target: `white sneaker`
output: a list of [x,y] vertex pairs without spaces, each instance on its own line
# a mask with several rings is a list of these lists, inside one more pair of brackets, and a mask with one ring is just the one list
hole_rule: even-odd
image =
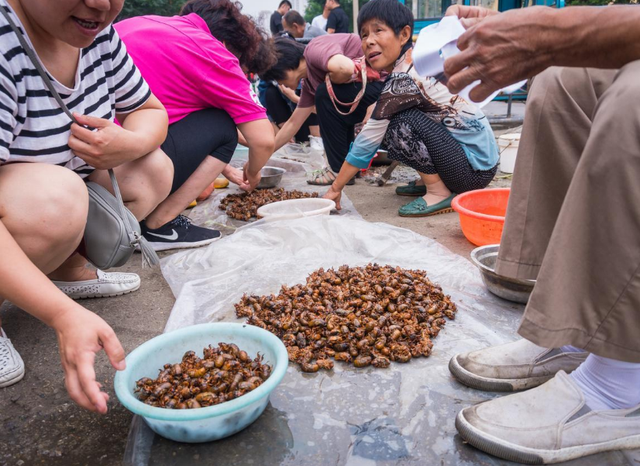
[[605,451],[640,448],[640,405],[629,409],[618,409],[594,411],[587,406],[581,391],[577,385],[564,371],[559,371],[553,379],[534,389],[485,402],[462,410],[456,418],[455,425],[462,438],[475,447],[492,455],[512,461],[528,464],[547,464],[565,461]]
[[140,288],[140,277],[134,273],[114,272],[108,273],[98,269],[97,272],[97,279],[89,280],[68,282],[64,281],[53,281],[54,284],[72,299],[78,299],[119,296],[135,291]]
[[24,377],[25,369],[24,363],[22,359],[7,336],[3,329],[0,328],[0,388],[6,387],[14,384],[18,382]]
[[324,151],[324,147],[322,138],[320,137],[309,136],[309,140],[310,146],[311,149],[317,151]]
[[536,345],[524,338],[513,342],[454,356],[449,362],[449,370],[459,382],[472,388],[488,391],[499,391],[506,392],[522,390],[538,386],[553,378],[558,371],[563,370],[568,373],[576,369],[588,356],[589,352],[581,352],[565,353],[558,349],[547,349]]

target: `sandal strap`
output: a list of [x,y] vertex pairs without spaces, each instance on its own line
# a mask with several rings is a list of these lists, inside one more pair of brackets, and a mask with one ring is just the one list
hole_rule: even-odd
[[336,176],[328,167],[323,169],[311,171],[312,176],[310,182],[315,184],[320,182],[322,179],[322,182],[332,182],[336,180]]

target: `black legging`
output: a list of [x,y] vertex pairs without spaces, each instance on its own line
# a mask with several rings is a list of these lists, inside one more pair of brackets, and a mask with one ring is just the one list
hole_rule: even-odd
[[[293,103],[280,92],[279,88],[273,85],[269,85],[265,91],[265,99],[266,109],[269,116],[273,121],[278,126],[286,122],[291,116],[295,107]],[[318,125],[316,115],[312,113],[303,124],[295,136],[296,142],[305,142],[309,140],[310,132],[309,126],[313,126]]]
[[[377,81],[368,83],[363,97],[355,111],[346,117],[338,113],[331,102],[325,83],[321,83],[316,90],[315,102],[322,139],[330,168],[335,172],[339,172],[349,150],[351,144],[354,140],[354,126],[363,121],[368,107],[378,99],[383,87],[383,82]],[[352,102],[361,88],[362,83],[348,83],[339,85],[333,84],[332,86],[337,99],[342,102]],[[349,107],[339,107],[342,112],[348,111]]]
[[448,189],[457,194],[472,190],[485,188],[492,180],[497,170],[497,165],[486,171],[477,171],[470,165],[467,156],[462,147],[442,124],[430,118],[424,113],[416,109],[410,109],[397,114],[392,117],[383,141],[382,145],[388,152],[389,158],[400,162],[424,174],[438,174]]
[[225,163],[229,163],[232,157],[238,142],[237,128],[231,117],[224,110],[212,108],[194,112],[169,126],[167,138],[161,146],[162,150],[167,154],[174,164],[174,175],[171,193],[176,192],[195,171],[205,158],[209,155]]

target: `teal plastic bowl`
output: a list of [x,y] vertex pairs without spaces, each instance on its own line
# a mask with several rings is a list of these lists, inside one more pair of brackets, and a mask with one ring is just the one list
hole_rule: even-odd
[[[138,347],[126,357],[126,370],[116,373],[114,384],[117,397],[128,410],[143,417],[152,430],[163,437],[180,442],[194,443],[207,442],[223,438],[236,433],[248,426],[257,419],[267,406],[270,393],[281,381],[287,369],[288,363],[288,353],[283,343],[273,334],[260,328],[246,324],[230,323],[212,323],[192,326],[157,336]],[[256,389],[238,398],[213,406],[195,409],[175,410],[149,406],[140,401],[133,392],[136,381],[143,377],[156,378],[164,364],[180,362],[185,352],[194,351],[202,358],[202,349],[210,345],[217,346],[220,342],[234,343],[253,358],[259,353],[264,356],[264,362],[272,366],[271,376]]]

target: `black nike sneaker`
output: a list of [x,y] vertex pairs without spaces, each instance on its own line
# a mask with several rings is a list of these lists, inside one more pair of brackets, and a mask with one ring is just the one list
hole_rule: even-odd
[[154,250],[159,251],[174,249],[194,248],[206,245],[218,240],[221,236],[220,231],[212,229],[197,226],[192,224],[191,220],[183,215],[179,215],[175,219],[156,229],[151,229],[147,227],[144,220],[140,223],[142,236],[145,237]]

